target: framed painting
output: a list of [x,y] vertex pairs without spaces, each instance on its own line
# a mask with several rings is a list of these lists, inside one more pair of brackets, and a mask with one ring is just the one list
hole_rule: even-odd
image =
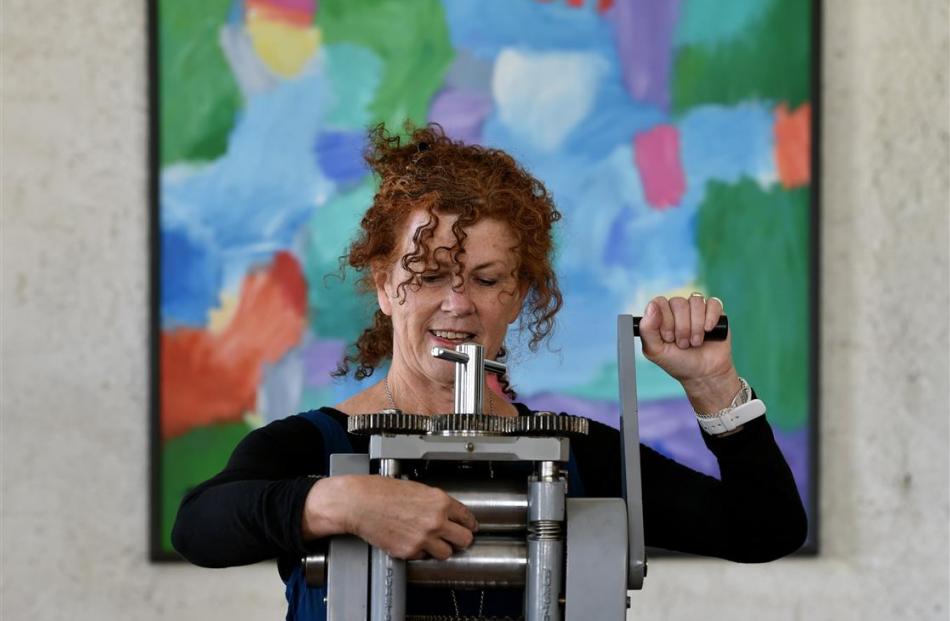
[[[368,127],[380,122],[399,132],[405,122],[437,122],[454,138],[505,149],[545,183],[562,213],[556,262],[565,301],[550,347],[531,354],[514,333],[509,344],[513,385],[522,401],[534,408],[570,412],[615,425],[618,418],[614,317],[619,313],[640,314],[651,297],[701,291],[725,300],[737,368],[769,405],[768,415],[810,513],[812,531],[805,552],[817,550],[817,167],[818,3],[799,0],[496,0],[205,0],[151,0],[152,398],[151,433],[152,559],[175,559],[169,536],[178,504],[187,490],[221,470],[236,443],[251,429],[298,412],[339,402],[362,387],[357,381],[331,375],[368,320],[372,301],[356,293],[352,273],[337,279],[340,258],[376,188],[361,157]],[[688,402],[678,384],[640,356],[637,361],[642,441],[692,468],[716,474],[716,461],[703,445]]]

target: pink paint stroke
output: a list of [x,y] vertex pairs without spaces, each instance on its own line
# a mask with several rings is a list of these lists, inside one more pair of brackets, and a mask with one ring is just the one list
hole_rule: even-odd
[[658,210],[677,206],[685,192],[686,185],[685,176],[681,160],[678,130],[672,125],[659,125],[634,137],[634,158],[640,177],[647,203]]

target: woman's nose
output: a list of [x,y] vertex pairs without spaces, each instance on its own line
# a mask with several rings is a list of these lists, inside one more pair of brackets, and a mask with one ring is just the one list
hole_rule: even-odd
[[459,288],[447,287],[443,299],[441,309],[445,312],[458,316],[463,316],[474,312],[474,304],[466,288],[462,287]]

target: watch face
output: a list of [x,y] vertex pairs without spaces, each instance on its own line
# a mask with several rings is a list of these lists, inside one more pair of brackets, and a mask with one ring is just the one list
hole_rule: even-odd
[[751,388],[744,378],[740,378],[741,386],[740,390],[734,399],[731,406],[734,408],[749,402],[751,399],[752,393]]

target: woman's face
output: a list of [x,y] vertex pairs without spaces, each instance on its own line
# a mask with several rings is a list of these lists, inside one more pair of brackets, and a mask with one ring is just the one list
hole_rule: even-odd
[[[436,347],[453,348],[462,342],[473,342],[484,346],[486,358],[495,359],[505,337],[508,325],[517,320],[527,288],[518,284],[514,273],[517,266],[516,241],[508,226],[497,219],[484,219],[465,229],[467,236],[463,249],[464,271],[451,261],[451,253],[447,250],[434,251],[439,247],[452,248],[457,241],[451,230],[457,216],[439,214],[439,223],[428,243],[432,255],[424,272],[418,277],[417,286],[397,287],[412,275],[404,269],[397,258],[386,272],[378,271],[375,275],[379,305],[382,311],[393,319],[393,365],[443,384],[454,383],[454,364],[431,356],[431,348]],[[427,224],[430,215],[421,209],[412,214],[402,236],[398,258],[413,250],[413,237],[417,229]]]

